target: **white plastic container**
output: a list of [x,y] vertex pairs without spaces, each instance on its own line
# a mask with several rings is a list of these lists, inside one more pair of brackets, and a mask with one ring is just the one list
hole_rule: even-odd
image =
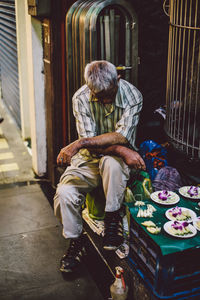
[[128,286],[125,285],[125,283],[123,275],[123,269],[119,266],[118,266],[114,269],[116,269],[116,277],[114,282],[110,287],[111,296],[113,300],[125,300],[127,299],[128,291]]

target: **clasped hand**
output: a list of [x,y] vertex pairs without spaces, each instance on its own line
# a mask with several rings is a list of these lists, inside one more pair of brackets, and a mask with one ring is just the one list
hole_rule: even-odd
[[126,164],[131,168],[142,170],[146,170],[146,166],[144,161],[138,152],[132,150],[127,148],[124,152],[123,155],[123,159]]
[[79,150],[77,141],[74,142],[63,148],[61,150],[57,157],[57,164],[60,165],[64,165],[62,164],[69,165],[70,165],[71,161],[71,159]]

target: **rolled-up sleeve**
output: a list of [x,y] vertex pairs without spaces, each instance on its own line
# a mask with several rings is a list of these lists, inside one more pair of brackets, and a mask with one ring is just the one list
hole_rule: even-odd
[[139,100],[137,104],[131,106],[127,106],[122,115],[119,121],[117,122],[116,127],[116,132],[117,132],[123,135],[128,141],[131,146],[135,149],[136,149],[135,143],[136,135],[136,131],[139,120],[139,115],[142,108],[142,95],[140,94]]
[[73,112],[76,122],[76,127],[79,138],[83,138],[96,136],[96,126],[91,114],[89,105],[86,104],[88,103],[83,103],[82,99],[81,99],[77,97],[73,97]]

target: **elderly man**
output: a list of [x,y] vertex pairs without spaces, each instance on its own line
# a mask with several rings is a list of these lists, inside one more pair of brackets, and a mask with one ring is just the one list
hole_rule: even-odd
[[143,160],[135,150],[135,142],[136,130],[142,105],[142,96],[136,87],[119,77],[115,66],[107,61],[94,61],[86,66],[84,75],[86,84],[79,89],[73,97],[73,111],[76,121],[76,126],[79,138],[75,141],[61,150],[57,158],[57,164],[67,164],[68,166],[61,177],[54,200],[54,204],[55,212],[60,206],[63,226],[63,235],[66,239],[70,239],[70,245],[66,253],[61,260],[61,266],[60,270],[63,272],[71,272],[79,265],[84,247],[82,231],[82,226],[81,207],[85,200],[86,194],[98,186],[102,184],[106,199],[105,214],[105,234],[103,240],[103,247],[107,250],[115,250],[123,241],[121,229],[121,219],[119,211],[123,201],[125,188],[129,177],[131,168],[138,169],[145,169],[145,164]]

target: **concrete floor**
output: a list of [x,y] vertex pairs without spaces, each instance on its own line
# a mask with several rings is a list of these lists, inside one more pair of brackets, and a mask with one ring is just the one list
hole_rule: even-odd
[[[86,267],[82,265],[76,274],[63,276],[59,269],[59,262],[67,247],[66,241],[62,236],[62,229],[61,225],[53,214],[53,210],[38,183],[34,183],[34,175],[31,169],[31,157],[28,152],[21,139],[20,134],[15,125],[10,118],[1,107],[0,110],[5,119],[0,126],[1,141],[0,146],[0,300],[31,299],[35,300],[39,299],[58,300],[56,299],[78,300],[91,299],[102,300],[103,298]],[[9,158],[8,153],[12,153]]]

